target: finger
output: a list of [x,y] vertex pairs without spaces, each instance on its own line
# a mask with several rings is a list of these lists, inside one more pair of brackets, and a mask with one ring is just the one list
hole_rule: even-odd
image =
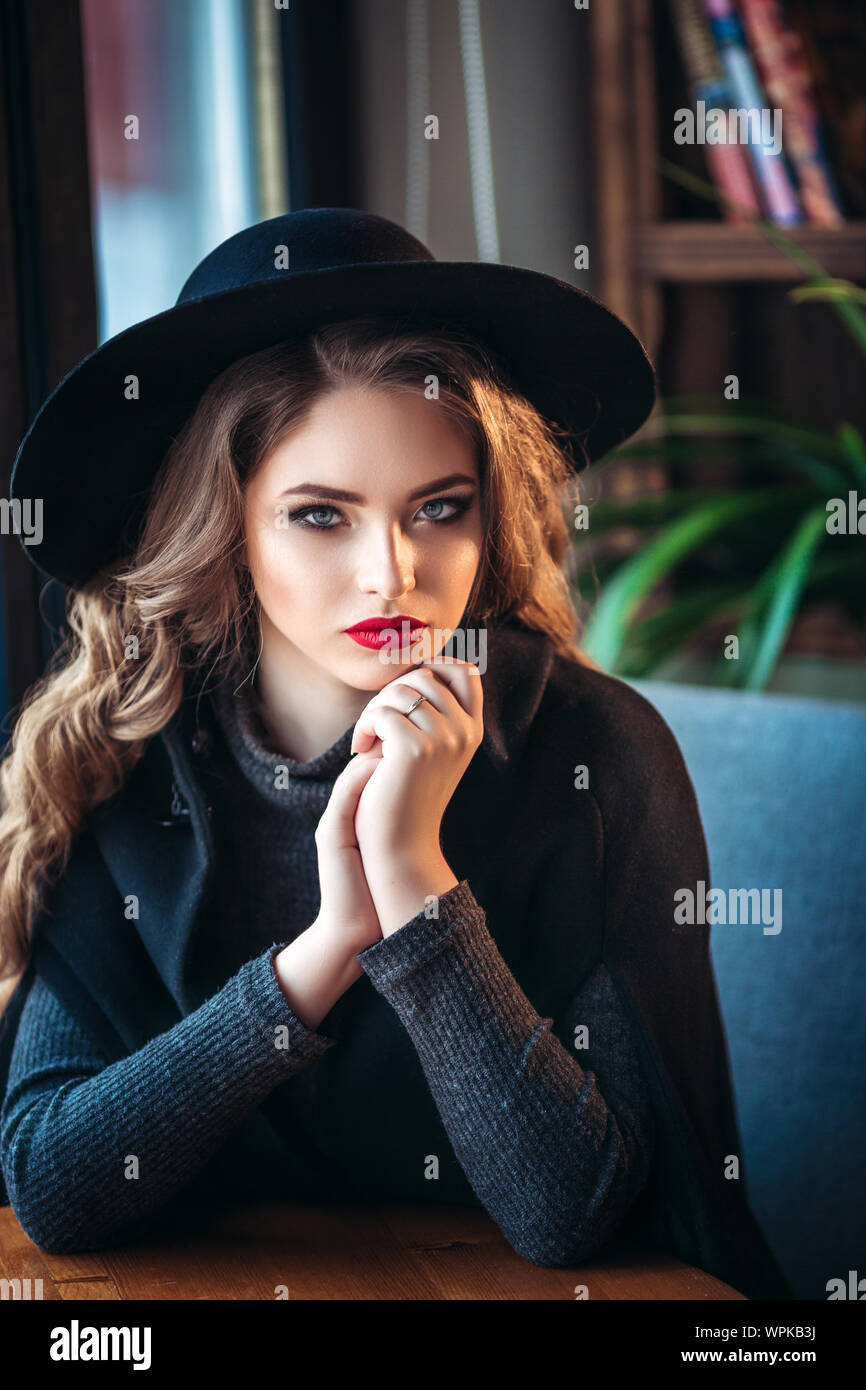
[[359,797],[364,785],[381,760],[381,753],[372,751],[351,758],[347,765],[335,780],[331,795],[325,813],[340,814],[344,805]]
[[[441,721],[448,717],[433,706],[432,701],[428,698],[409,713],[412,704],[418,693],[414,688],[408,688],[403,692],[396,693],[393,701],[384,701],[364,712],[363,723],[359,722],[353,735],[353,748],[357,753],[370,751],[376,746],[380,736],[376,734],[375,710],[386,708],[399,715],[416,729],[429,735],[434,735],[438,733]],[[464,717],[459,705],[454,702],[460,717]]]
[[454,658],[432,658],[424,660],[423,667],[432,671],[437,679],[447,686],[465,711],[474,719],[480,718],[483,708],[483,693],[481,673],[476,665]]
[[433,672],[421,669],[408,671],[381,689],[367,705],[356,724],[351,746],[353,751],[367,751],[373,740],[371,716],[374,709],[386,705],[392,706],[405,715],[418,694],[425,694],[427,710],[423,704],[412,714],[412,722],[418,727],[433,733],[436,722],[429,717],[434,709],[446,717],[454,717],[463,712],[460,703],[444,683],[437,680]]
[[334,847],[346,847],[355,844],[354,818],[363,789],[381,759],[378,754],[369,753],[353,758],[335,780],[330,800],[318,824],[317,833],[321,832]]
[[[416,752],[418,745],[418,740],[423,731],[395,707],[391,705],[380,704],[368,707],[363,716],[364,728],[353,737],[353,741],[362,745],[366,741],[381,739],[383,756],[386,756],[384,746],[387,737],[390,749],[394,743],[400,743]],[[368,751],[361,746],[359,753]]]

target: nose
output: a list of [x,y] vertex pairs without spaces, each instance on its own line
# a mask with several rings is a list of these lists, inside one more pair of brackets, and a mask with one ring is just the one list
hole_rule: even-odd
[[363,593],[376,593],[392,601],[411,591],[415,586],[413,546],[402,532],[397,522],[390,525],[386,523],[380,527],[372,527],[363,547],[363,557],[359,568],[358,579],[359,587]]

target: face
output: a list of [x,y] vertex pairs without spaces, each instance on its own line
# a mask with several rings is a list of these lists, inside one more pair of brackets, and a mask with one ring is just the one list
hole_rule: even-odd
[[[474,448],[437,404],[417,393],[347,388],[319,399],[304,422],[269,454],[245,492],[247,556],[260,603],[265,643],[271,642],[282,666],[308,662],[347,686],[366,691],[380,689],[404,669],[441,650],[464,614],[483,551],[480,487]],[[403,636],[402,618],[413,620],[404,630],[409,646],[388,638],[361,644],[345,631],[372,618],[388,618]],[[422,637],[414,620],[428,628]]]

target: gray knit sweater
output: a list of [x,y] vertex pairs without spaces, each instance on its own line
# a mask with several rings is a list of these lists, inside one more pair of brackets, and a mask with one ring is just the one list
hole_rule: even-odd
[[[120,1243],[190,1203],[209,1172],[232,1173],[223,1200],[252,1196],[463,1202],[483,1205],[516,1250],[540,1265],[568,1265],[590,1257],[616,1232],[648,1178],[654,1141],[654,1121],[631,1030],[606,967],[599,966],[573,1000],[564,1023],[569,1037],[586,1024],[580,1051],[566,1046],[533,1007],[496,947],[495,932],[465,879],[439,899],[439,918],[419,916],[358,955],[365,973],[312,1031],[291,1010],[276,980],[273,956],[313,921],[320,905],[314,832],[338,774],[350,757],[351,728],[319,758],[300,764],[272,749],[248,685],[215,690],[213,734],[199,750],[199,772],[210,806],[217,870],[193,964],[208,1001],[126,1059],[109,1063],[40,979],[35,982],[21,1017],[0,1124],[0,1153],[13,1210],[26,1232],[45,1249],[62,1252]],[[274,1145],[272,1161],[254,1172],[231,1148],[245,1122],[266,1125]]]

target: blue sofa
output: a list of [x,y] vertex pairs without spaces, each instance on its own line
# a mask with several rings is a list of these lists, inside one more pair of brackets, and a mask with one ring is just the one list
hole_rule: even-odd
[[782,1267],[800,1298],[826,1299],[828,1279],[866,1276],[866,1208],[863,1164],[866,1153],[866,1070],[863,1059],[866,1023],[866,707],[802,697],[761,694],[644,680],[628,682],[658,709],[677,738],[695,786],[708,845],[713,889],[781,888],[781,931],[763,930],[770,917],[712,926],[712,953],[727,1034],[749,1201]]

